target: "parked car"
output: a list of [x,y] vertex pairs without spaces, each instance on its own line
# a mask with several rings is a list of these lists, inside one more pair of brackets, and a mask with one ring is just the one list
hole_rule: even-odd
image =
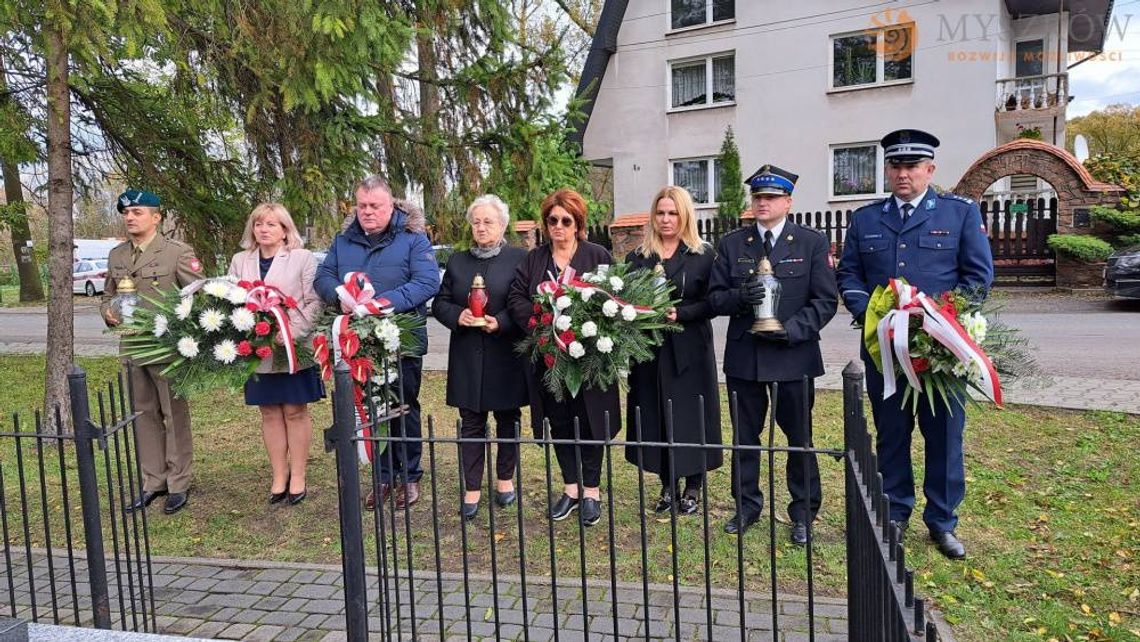
[[107,273],[107,261],[103,259],[94,260],[82,259],[73,262],[73,293],[83,293],[90,297],[100,294],[104,291],[104,286]]
[[1114,252],[1107,260],[1104,277],[1106,290],[1117,297],[1123,298],[1140,299],[1140,246],[1134,246]]
[[[439,270],[440,284],[446,271],[446,265],[448,260],[454,251],[454,248],[450,245],[433,245],[432,247]],[[427,313],[431,313],[433,298],[427,301],[426,305]]]

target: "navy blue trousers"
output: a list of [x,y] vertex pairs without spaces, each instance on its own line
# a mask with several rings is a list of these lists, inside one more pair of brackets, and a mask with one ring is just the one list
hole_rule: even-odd
[[418,440],[422,437],[421,422],[421,409],[418,397],[420,391],[422,372],[422,357],[406,357],[401,361],[400,376],[400,383],[405,404],[409,405],[410,413],[391,422],[391,433],[393,437],[409,437],[415,441],[391,441],[379,460],[379,484],[418,482],[424,473],[421,467],[422,442]]
[[916,419],[925,443],[925,468],[923,490],[927,501],[923,516],[924,523],[934,532],[946,532],[955,530],[958,519],[956,512],[965,495],[963,440],[965,425],[965,408],[959,405],[949,408],[939,401],[935,402],[933,412],[925,396],[920,397],[917,416],[913,414],[909,402],[903,407],[905,379],[900,377],[897,383],[896,393],[887,399],[883,400],[884,379],[863,348],[862,353],[866,371],[866,382],[876,429],[876,447],[879,471],[883,478],[884,492],[890,499],[890,519],[898,521],[909,519],[915,505],[915,491],[911,452],[913,431]]

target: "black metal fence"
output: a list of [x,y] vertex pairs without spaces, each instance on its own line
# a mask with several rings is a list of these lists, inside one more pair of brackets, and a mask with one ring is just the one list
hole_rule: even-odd
[[68,375],[72,423],[66,426],[58,406],[49,418],[37,412],[30,423],[17,414],[11,415],[11,425],[0,433],[0,526],[4,543],[0,582],[0,592],[7,592],[7,607],[0,607],[0,615],[33,622],[157,632],[149,539],[145,511],[128,513],[123,510],[141,491],[141,475],[136,444],[134,407],[125,372],[94,394],[95,406],[93,417],[85,371],[74,367]]
[[[839,608],[834,601],[820,607],[815,578],[819,572],[847,574],[846,631],[849,640],[939,640],[922,599],[915,596],[900,536],[890,528],[863,413],[861,365],[854,363],[844,372],[844,448],[774,446],[775,408],[769,413],[768,445],[756,446],[733,444],[675,444],[669,417],[666,443],[582,439],[578,425],[572,441],[544,437],[466,438],[438,435],[433,419],[428,415],[423,438],[390,436],[376,408],[368,409],[378,436],[362,437],[349,373],[342,364],[335,369],[334,424],[326,433],[326,447],[336,453],[348,640],[393,640],[458,636],[507,639],[611,637],[615,639],[747,639],[758,634],[776,640],[793,631],[812,641],[818,633],[839,634],[823,621]],[[725,489],[701,485],[698,515],[679,518],[675,501],[666,513],[654,513],[652,484],[638,465],[634,484],[629,467],[622,468],[624,496],[615,496],[615,453],[624,446],[662,448],[669,458],[677,448],[718,449],[734,457],[750,451],[766,460],[766,514],[754,528],[765,534],[731,538],[713,535],[722,527],[710,515],[710,500],[740,512],[739,500],[724,501]],[[814,456],[830,474],[844,479],[846,511],[835,530],[845,530],[846,560],[837,569],[816,558],[817,534],[809,523],[803,554],[783,550],[776,499],[777,457]],[[578,512],[577,528],[561,526],[540,515],[558,497],[552,473],[551,448],[561,444],[576,447],[581,480],[581,446],[602,447],[602,517],[592,530]],[[477,443],[486,450],[486,484],[494,479],[491,446],[537,447],[540,472],[521,455],[513,479],[518,505],[513,511],[492,511],[489,491],[478,521],[470,523],[456,513],[464,489],[461,445]],[[370,528],[363,518],[358,446],[370,442],[385,458],[415,442],[423,448],[430,506],[415,508],[382,493],[376,466],[367,467],[376,501]],[[457,487],[447,488],[453,478],[439,464],[453,448],[459,471]],[[741,497],[739,472],[735,468],[730,482]],[[738,412],[733,398],[728,411],[734,427]],[[768,384],[774,407],[776,384]]]
[[[824,233],[830,242],[834,255],[838,257],[842,253],[843,241],[853,210],[832,210],[793,212],[787,216],[793,223],[812,227]],[[698,221],[698,231],[703,240],[715,246],[725,234],[745,225],[754,223],[753,219],[734,219],[715,218]]]

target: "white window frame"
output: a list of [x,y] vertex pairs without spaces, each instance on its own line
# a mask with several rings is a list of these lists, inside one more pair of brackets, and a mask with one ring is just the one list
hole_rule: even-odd
[[672,0],[663,0],[665,7],[664,13],[666,20],[666,35],[678,34],[713,27],[732,24],[736,22],[735,14],[739,4],[734,0],[733,13],[733,18],[713,21],[713,0],[705,0],[705,21],[698,24],[674,28],[672,17]]
[[[671,113],[736,106],[735,94],[737,90],[735,58],[735,49],[716,53],[672,60],[667,61],[666,77],[667,113]],[[705,64],[706,90],[706,100],[704,104],[674,107],[672,101],[673,71],[675,66],[689,65],[703,60]],[[734,99],[727,101],[713,102],[714,88],[713,60],[730,57],[733,59],[734,77]]]
[[[861,90],[865,89],[900,85],[913,84],[917,70],[914,50],[910,55],[911,67],[910,78],[890,80],[884,80],[885,68],[885,56],[876,53],[876,81],[872,83],[836,86],[834,83],[835,79],[835,49],[834,44],[835,40],[848,37],[868,35],[871,29],[832,34],[828,37],[828,59],[827,80],[829,93]],[[885,26],[874,30],[877,44],[885,31],[893,29],[904,28],[911,30],[913,40],[913,33],[917,30],[914,22]]]
[[[716,199],[716,174],[719,163],[719,154],[711,155],[674,158],[668,161],[667,169],[669,182],[669,186],[677,186],[675,179],[675,163],[683,162],[706,161],[709,163],[709,169],[707,189],[710,199]],[[719,201],[713,200],[706,202],[699,202],[694,199],[694,209],[700,209],[715,208],[720,206]]]
[[[883,197],[889,192],[883,191],[885,180],[885,163],[882,149],[878,141],[858,141],[846,143],[829,144],[827,154],[828,178],[828,184],[829,201],[860,201]],[[835,195],[834,177],[835,179],[834,153],[837,149],[856,148],[858,147],[874,147],[876,151],[876,174],[875,181],[876,191],[872,193],[845,195]]]

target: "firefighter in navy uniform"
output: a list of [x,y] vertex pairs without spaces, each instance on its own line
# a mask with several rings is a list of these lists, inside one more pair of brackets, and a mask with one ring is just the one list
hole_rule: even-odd
[[[825,373],[819,345],[820,332],[837,310],[837,290],[830,259],[830,244],[821,232],[787,221],[797,175],[767,164],[747,180],[751,193],[751,207],[757,222],[726,235],[719,244],[710,279],[709,300],[716,314],[730,316],[723,364],[729,393],[737,396],[738,410],[735,425],[738,444],[758,446],[769,406],[768,382],[777,382],[775,419],[791,446],[812,447],[811,407],[814,403],[814,378]],[[815,519],[822,499],[816,455],[790,454],[786,478],[792,500],[787,509],[792,522],[791,539],[797,545],[807,544],[808,524]],[[761,517],[765,499],[760,488],[760,451],[754,450],[733,453],[733,497],[739,473],[738,512],[725,525],[726,533],[741,534]],[[752,334],[753,307],[767,295],[757,273],[760,263],[766,255],[783,287],[776,313],[784,331]]]
[[[959,288],[984,296],[993,282],[993,263],[989,243],[978,206],[972,200],[951,194],[939,194],[929,186],[934,172],[934,151],[940,142],[933,135],[917,130],[897,130],[881,139],[892,196],[859,209],[852,215],[837,276],[846,308],[861,325],[873,289],[898,276],[932,297]],[[936,400],[933,412],[925,399],[918,406],[917,421],[925,442],[926,455],[924,491],[927,503],[922,517],[939,551],[951,560],[965,558],[965,547],[956,536],[957,509],[965,494],[963,443],[965,412],[962,407],[951,409]],[[884,381],[877,364],[871,362],[864,345],[861,350],[876,429],[878,464],[890,502],[890,519],[905,531],[915,500],[911,455],[911,439],[916,417],[904,400],[905,379],[900,378],[895,395],[883,400]]]

